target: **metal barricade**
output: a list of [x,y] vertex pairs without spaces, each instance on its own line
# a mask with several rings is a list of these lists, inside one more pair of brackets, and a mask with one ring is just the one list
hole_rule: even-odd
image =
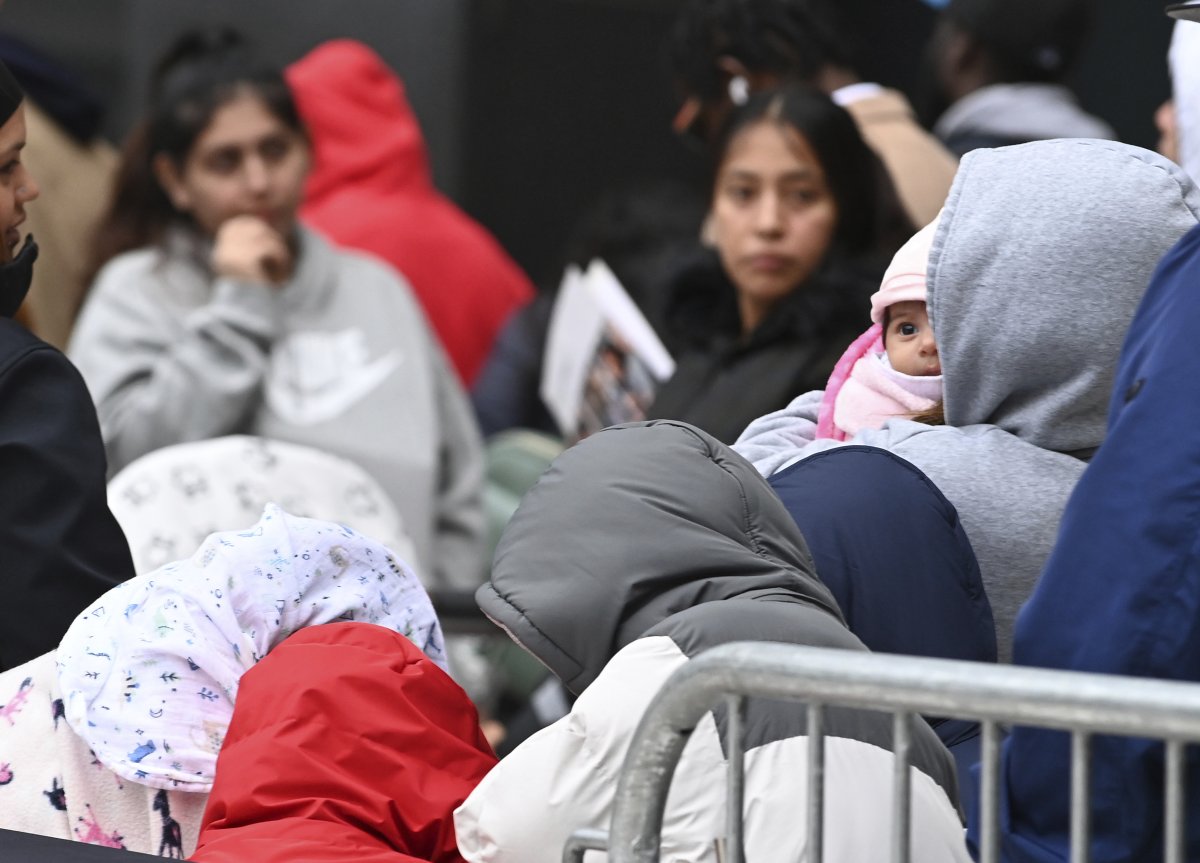
[[999,862],[998,791],[1001,724],[1043,727],[1072,733],[1071,820],[1071,863],[1086,863],[1089,858],[1089,750],[1092,734],[1108,734],[1165,740],[1166,749],[1164,838],[1166,863],[1184,862],[1184,757],[1186,744],[1200,741],[1200,685],[1156,680],[764,643],[735,643],[708,650],[675,672],[649,706],[636,729],[620,775],[609,834],[583,829],[572,836],[563,851],[563,861],[580,863],[588,849],[607,850],[611,863],[657,863],[664,809],[672,775],[689,737],[702,717],[725,698],[730,709],[726,732],[728,760],[728,807],[723,859],[729,863],[743,863],[742,821],[743,761],[742,717],[747,696],[807,702],[808,717],[808,841],[811,863],[823,860],[824,737],[821,723],[825,705],[893,712],[894,718],[893,834],[890,860],[901,863],[910,861],[910,775],[908,753],[912,718],[920,714],[979,720],[981,724],[981,862]]

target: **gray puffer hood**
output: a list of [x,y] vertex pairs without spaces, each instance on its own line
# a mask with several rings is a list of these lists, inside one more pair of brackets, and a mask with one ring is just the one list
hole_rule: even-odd
[[806,543],[786,509],[757,470],[726,446],[693,426],[668,420],[613,427],[594,435],[560,455],[522,502],[499,543],[490,584],[480,587],[476,598],[484,612],[548,667],[573,693],[585,690],[616,652],[674,614],[704,603],[734,599],[806,603],[842,619],[834,598],[817,578]]
[[974,151],[965,156],[952,187],[932,247],[927,280],[930,316],[942,359],[946,422],[953,426],[991,423],[1042,449],[1085,455],[1102,442],[1117,357],[1127,329],[1159,258],[1199,220],[1200,196],[1191,180],[1174,163],[1146,150],[1110,141],[1066,139]]

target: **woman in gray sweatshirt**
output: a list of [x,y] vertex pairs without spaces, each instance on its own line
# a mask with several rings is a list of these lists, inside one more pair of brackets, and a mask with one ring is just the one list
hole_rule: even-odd
[[70,349],[96,403],[112,472],[162,446],[232,434],[251,434],[308,445],[354,460],[376,477],[396,502],[430,585],[472,587],[483,574],[482,447],[469,407],[407,285],[397,273],[373,259],[336,249],[295,221],[310,160],[308,140],[281,73],[258,65],[235,33],[216,31],[184,36],[158,66],[146,119],[135,131],[125,149],[113,205],[97,239],[97,274]]

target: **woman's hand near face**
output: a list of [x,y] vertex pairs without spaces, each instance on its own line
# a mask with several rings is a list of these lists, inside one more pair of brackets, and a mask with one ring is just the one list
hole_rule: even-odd
[[212,266],[218,276],[280,286],[290,277],[294,263],[292,253],[285,239],[267,223],[255,216],[241,215],[232,218],[223,223],[217,231],[212,254]]

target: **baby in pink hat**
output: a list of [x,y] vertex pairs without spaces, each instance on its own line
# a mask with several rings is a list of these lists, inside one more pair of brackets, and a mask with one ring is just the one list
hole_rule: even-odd
[[916,234],[898,251],[884,275],[880,289],[871,297],[871,317],[874,324],[847,349],[831,375],[819,412],[817,436],[843,440],[866,428],[880,428],[888,418],[924,416],[939,408],[942,397],[941,363],[926,309],[926,273],[929,254],[938,223],[937,219]]

